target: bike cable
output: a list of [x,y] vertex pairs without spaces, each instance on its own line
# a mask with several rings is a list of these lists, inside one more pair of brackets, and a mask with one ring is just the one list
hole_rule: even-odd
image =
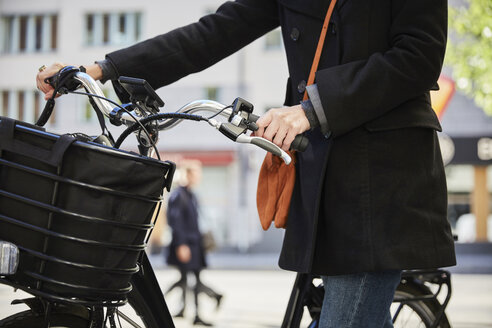
[[[136,118],[125,108],[119,104],[105,97],[104,97],[94,94],[86,92],[75,91],[71,91],[67,90],[67,93],[82,95],[99,98],[109,102],[114,105],[126,112],[136,123],[132,126],[140,125],[140,127],[145,134],[148,139],[152,143],[151,145],[154,149],[158,160],[161,160],[158,150],[150,135],[150,134],[143,124]],[[117,146],[116,147],[116,142],[113,147],[118,149],[121,144],[121,143]],[[120,136],[121,137],[117,139],[119,140],[122,137]]]
[[[181,119],[199,121],[208,121],[208,118],[198,115],[183,113],[160,113],[154,114],[146,117],[138,121],[142,125],[155,120],[170,119],[179,120]],[[115,143],[115,146],[117,149],[126,138],[129,134],[135,131],[139,128],[135,123],[122,132],[120,136]]]

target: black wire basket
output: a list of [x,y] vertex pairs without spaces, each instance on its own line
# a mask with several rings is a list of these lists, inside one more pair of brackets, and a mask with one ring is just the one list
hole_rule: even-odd
[[83,304],[124,303],[127,293],[131,290],[130,277],[138,271],[138,260],[159,210],[164,190],[170,187],[175,167],[173,163],[150,158],[89,142],[76,141],[72,136],[52,134],[26,123],[0,117],[0,239],[16,244],[20,250],[20,259],[17,272],[13,275],[2,278],[2,282],[54,301],[78,302]]

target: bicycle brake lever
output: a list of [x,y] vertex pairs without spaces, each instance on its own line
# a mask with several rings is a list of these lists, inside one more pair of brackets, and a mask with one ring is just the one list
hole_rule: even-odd
[[288,165],[291,163],[291,157],[284,151],[279,147],[266,139],[259,137],[254,137],[248,136],[244,133],[247,129],[241,129],[230,123],[221,123],[214,119],[209,119],[208,123],[232,140],[239,143],[247,143],[256,145],[261,148],[279,157]]
[[286,152],[276,145],[268,140],[260,137],[253,137],[243,134],[237,137],[236,142],[241,143],[248,143],[253,144],[279,157],[283,160],[286,165],[290,164],[292,159]]

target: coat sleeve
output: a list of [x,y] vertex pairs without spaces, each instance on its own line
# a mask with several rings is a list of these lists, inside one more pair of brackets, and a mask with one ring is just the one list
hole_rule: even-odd
[[405,102],[422,95],[429,91],[435,84],[441,71],[445,51],[447,35],[447,0],[393,0],[392,5],[392,23],[388,36],[390,45],[388,51],[372,54],[366,59],[355,61],[325,69],[319,70],[316,75],[316,81],[322,104],[330,129],[334,136],[338,136],[381,116]]
[[177,246],[187,244],[187,237],[185,224],[186,222],[185,217],[185,211],[183,197],[178,188],[170,197],[168,203],[167,216],[168,224],[172,229],[172,233],[173,243]]
[[233,2],[229,1],[218,8],[217,12],[203,17],[197,22],[168,32],[124,49],[110,53],[106,56],[113,64],[120,76],[128,76],[142,78],[151,84],[153,88],[158,88],[171,83],[191,73],[197,72],[209,67],[224,58],[230,55],[279,25],[277,4],[275,0],[238,0]]

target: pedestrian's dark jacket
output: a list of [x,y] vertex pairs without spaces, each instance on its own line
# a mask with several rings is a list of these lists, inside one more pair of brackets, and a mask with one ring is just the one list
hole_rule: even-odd
[[[327,126],[324,131],[316,128],[306,133],[311,143],[305,153],[298,153],[297,176],[279,265],[284,269],[330,275],[393,269],[431,268],[455,264],[453,239],[446,216],[447,196],[445,177],[436,131],[442,130],[430,103],[429,90],[435,88],[443,61],[447,34],[447,0],[339,0],[334,11],[315,80]],[[272,29],[281,26],[289,69],[285,105],[298,105],[302,97],[329,0],[239,0],[223,4],[216,13],[204,17],[198,22],[107,55],[120,75],[144,78],[155,88],[169,84],[189,74],[203,70],[248,44]]]
[[[167,260],[168,264],[177,266],[180,270],[188,271],[199,270],[206,267],[205,257],[201,234],[199,229],[198,216],[198,205],[197,200],[192,191],[185,187],[179,187],[171,193],[168,204],[167,215],[168,223],[172,230],[172,238],[169,248]],[[191,254],[191,260],[186,263],[180,262],[176,255],[176,248],[181,245],[186,245],[190,248]]]

